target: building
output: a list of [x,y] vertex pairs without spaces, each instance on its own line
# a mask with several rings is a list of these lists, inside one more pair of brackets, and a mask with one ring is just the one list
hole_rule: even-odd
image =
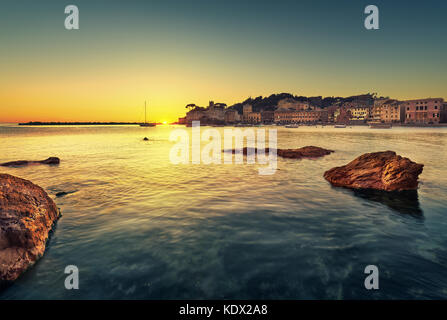
[[206,115],[207,118],[213,120],[224,121],[225,117],[225,110],[226,104],[220,103],[216,103],[216,104],[212,101],[210,101],[208,106],[205,111]]
[[400,123],[404,121],[405,119],[405,109],[401,102],[400,102],[396,100],[389,100],[382,104],[380,109],[381,113],[380,121],[383,123]]
[[274,111],[262,111],[261,114],[261,122],[265,124],[269,124],[274,122]]
[[198,121],[205,117],[205,109],[201,107],[197,107],[187,112],[186,117],[186,123],[189,123],[193,121]]
[[253,111],[252,109],[252,105],[248,104],[244,104],[246,105],[243,105],[243,114],[245,114],[249,113]]
[[350,111],[350,116],[349,120],[352,122],[364,123],[368,120],[370,119],[370,114],[371,110],[370,107],[363,105],[357,105],[350,104],[343,106]]
[[295,122],[302,123],[310,123],[325,122],[325,124],[328,120],[328,111],[326,110],[305,110],[301,111],[297,111],[297,121]]
[[335,115],[339,107],[338,105],[332,105],[327,108],[328,114],[328,121],[329,123],[333,123],[336,122],[336,118]]
[[382,105],[386,103],[386,102],[390,100],[389,98],[378,98],[380,99],[375,99],[373,105],[372,109],[370,113],[370,119],[368,120],[375,122],[381,122],[382,109]]
[[446,123],[447,121],[447,102],[444,102],[442,111],[441,112],[441,121],[442,123]]
[[290,98],[286,98],[284,99],[283,99],[278,102],[277,109],[286,110],[290,110],[288,109],[295,110],[302,110],[313,109],[309,102],[305,101],[298,101],[294,99]]
[[351,114],[350,109],[342,106],[339,106],[335,111],[333,116],[335,121],[335,123],[342,124],[349,124],[350,118],[351,118]]
[[444,107],[444,100],[441,98],[426,98],[428,99],[408,100],[403,102],[403,106],[405,111],[405,123],[410,124],[436,124],[441,122],[441,118]]
[[247,114],[246,113],[246,118],[248,123],[254,123],[254,124],[262,122],[261,121],[261,112],[251,112]]
[[328,110],[292,110],[288,110],[278,110],[274,112],[274,122],[283,124],[298,123],[307,123],[328,122]]
[[288,109],[279,109],[275,111],[274,112],[274,122],[277,123],[283,124],[294,123],[296,119],[296,111],[295,111]]
[[225,111],[225,116],[224,116],[226,124],[227,123],[236,123],[240,121],[241,119],[241,118],[237,110],[229,109]]

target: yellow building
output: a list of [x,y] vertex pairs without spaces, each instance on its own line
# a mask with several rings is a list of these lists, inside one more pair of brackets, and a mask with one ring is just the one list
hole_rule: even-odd
[[405,109],[401,102],[394,100],[389,100],[381,106],[381,112],[380,116],[381,122],[390,123],[396,123],[403,122],[405,119]]
[[350,108],[349,107],[350,115],[351,113],[350,120],[362,121],[366,121],[369,119],[370,115],[370,108],[365,106],[354,106]]

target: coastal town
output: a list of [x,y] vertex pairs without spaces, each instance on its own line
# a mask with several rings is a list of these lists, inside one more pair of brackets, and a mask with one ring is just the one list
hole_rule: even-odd
[[263,125],[283,125],[291,127],[301,125],[313,125],[317,124],[326,125],[331,124],[342,127],[348,125],[368,125],[373,128],[390,128],[395,125],[400,126],[447,126],[447,102],[442,98],[428,98],[409,100],[399,100],[386,97],[379,97],[375,94],[364,94],[345,98],[337,97],[299,97],[285,93],[264,97],[250,98],[243,102],[230,106],[223,103],[216,103],[211,100],[206,108],[191,103],[186,106],[188,110],[185,117],[179,118],[178,123],[191,126],[192,121],[200,121],[201,125],[211,125],[215,126],[230,125],[240,126]]

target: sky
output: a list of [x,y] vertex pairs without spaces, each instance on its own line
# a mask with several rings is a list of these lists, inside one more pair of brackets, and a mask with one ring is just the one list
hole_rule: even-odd
[[[91,0],[49,1],[0,0],[0,122],[47,121],[123,121],[138,122],[144,120],[144,100],[148,101],[148,121],[174,121],[185,114],[185,106],[190,103],[206,106],[209,100],[231,104],[253,97],[285,92],[308,96],[347,96],[369,92],[404,100],[416,98],[437,97],[447,98],[447,0],[412,1],[392,0],[372,1],[352,0],[272,1],[252,0],[108,1]],[[64,7],[71,3],[79,8],[80,30],[66,30]],[[379,30],[368,30],[364,28],[365,6],[373,4],[379,8]]]

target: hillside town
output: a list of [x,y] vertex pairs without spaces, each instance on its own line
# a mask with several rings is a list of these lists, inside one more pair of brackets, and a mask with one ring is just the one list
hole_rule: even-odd
[[200,121],[202,125],[234,125],[238,126],[249,125],[275,124],[280,125],[312,125],[316,124],[355,125],[366,125],[382,127],[390,127],[394,125],[409,126],[443,126],[443,122],[447,127],[447,102],[442,98],[428,98],[402,101],[385,97],[378,97],[374,94],[368,94],[361,95],[344,98],[298,97],[287,94],[272,95],[266,98],[260,97],[254,99],[250,98],[243,102],[228,107],[223,103],[216,103],[210,101],[208,107],[201,107],[191,103],[185,107],[189,110],[184,118],[179,118],[178,124],[191,125],[192,121]]

